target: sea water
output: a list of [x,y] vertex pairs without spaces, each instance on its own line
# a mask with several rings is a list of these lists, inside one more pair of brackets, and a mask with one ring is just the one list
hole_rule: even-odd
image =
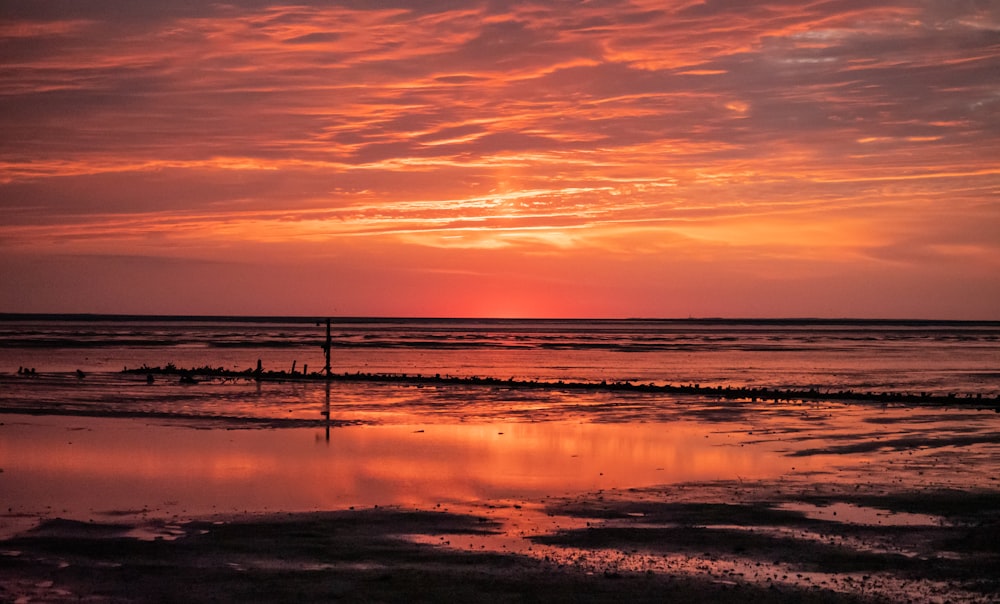
[[550,382],[552,387],[523,388],[497,383],[428,384],[398,379],[382,381],[257,380],[214,377],[182,384],[176,375],[122,373],[123,368],[157,367],[247,369],[319,371],[324,365],[325,319],[10,316],[0,320],[0,489],[9,514],[0,517],[0,535],[22,529],[18,520],[57,516],[82,519],[169,518],[219,513],[334,509],[357,505],[416,505],[518,501],[575,493],[695,481],[773,479],[797,475],[825,481],[860,480],[856,467],[915,468],[895,479],[937,480],[949,487],[977,486],[997,472],[997,414],[990,410],[844,404],[832,401],[737,401],[706,395],[559,388],[558,382],[618,382],[979,394],[989,398],[1000,393],[1000,324],[857,321],[758,321],[334,319],[331,323],[331,368],[334,373],[480,377]]
[[[745,387],[767,387],[997,396],[1000,392],[1000,322],[793,320],[515,320],[334,318],[331,323],[331,367],[334,373],[379,373],[551,381],[616,382]],[[258,359],[266,370],[320,371],[324,364],[325,321],[314,318],[30,316],[0,316],[0,373],[14,374],[20,367],[48,373],[113,372],[144,366],[209,367],[240,371],[256,367]]]

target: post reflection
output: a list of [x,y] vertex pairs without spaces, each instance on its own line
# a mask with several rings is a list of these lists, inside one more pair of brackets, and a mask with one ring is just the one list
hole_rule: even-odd
[[330,441],[330,393],[331,383],[329,379],[325,383],[325,398],[324,407],[322,413],[325,419],[324,423],[325,427],[325,440],[328,444]]

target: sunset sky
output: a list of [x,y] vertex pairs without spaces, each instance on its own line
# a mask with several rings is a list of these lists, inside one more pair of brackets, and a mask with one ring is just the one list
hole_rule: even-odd
[[846,317],[1000,319],[1000,2],[993,0],[763,0],[423,1],[225,2],[86,0],[3,0],[0,4],[0,312],[557,317]]

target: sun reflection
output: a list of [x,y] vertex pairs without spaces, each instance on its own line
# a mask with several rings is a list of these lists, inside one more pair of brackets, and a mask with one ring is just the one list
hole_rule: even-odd
[[554,494],[601,488],[621,488],[686,481],[778,476],[787,471],[791,462],[766,448],[745,449],[695,423],[649,424],[523,423],[368,426],[333,430],[328,444],[311,430],[292,429],[276,430],[201,431],[178,427],[149,425],[135,431],[119,420],[51,418],[48,426],[29,424],[7,425],[1,451],[5,461],[5,479],[16,487],[8,504],[19,509],[44,504],[78,510],[141,507],[164,501],[182,501],[187,510],[227,509],[251,504],[270,508],[311,509],[327,505],[394,504],[432,505],[443,500],[474,500]]

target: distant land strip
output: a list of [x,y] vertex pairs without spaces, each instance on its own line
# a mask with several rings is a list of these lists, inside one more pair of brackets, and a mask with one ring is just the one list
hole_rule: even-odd
[[442,386],[454,385],[503,387],[525,389],[559,389],[568,390],[654,393],[711,396],[728,399],[745,399],[753,401],[835,401],[951,407],[960,406],[994,410],[1000,414],[1000,395],[950,393],[946,394],[894,392],[866,392],[850,390],[782,389],[765,387],[681,385],[645,383],[634,383],[629,381],[573,382],[506,379],[474,376],[466,377],[396,373],[375,373],[351,372],[326,374],[319,372],[308,373],[254,369],[239,371],[208,367],[185,369],[168,364],[164,367],[125,368],[121,371],[126,374],[178,376],[181,382],[195,383],[201,378],[243,379],[261,381],[365,382]]

